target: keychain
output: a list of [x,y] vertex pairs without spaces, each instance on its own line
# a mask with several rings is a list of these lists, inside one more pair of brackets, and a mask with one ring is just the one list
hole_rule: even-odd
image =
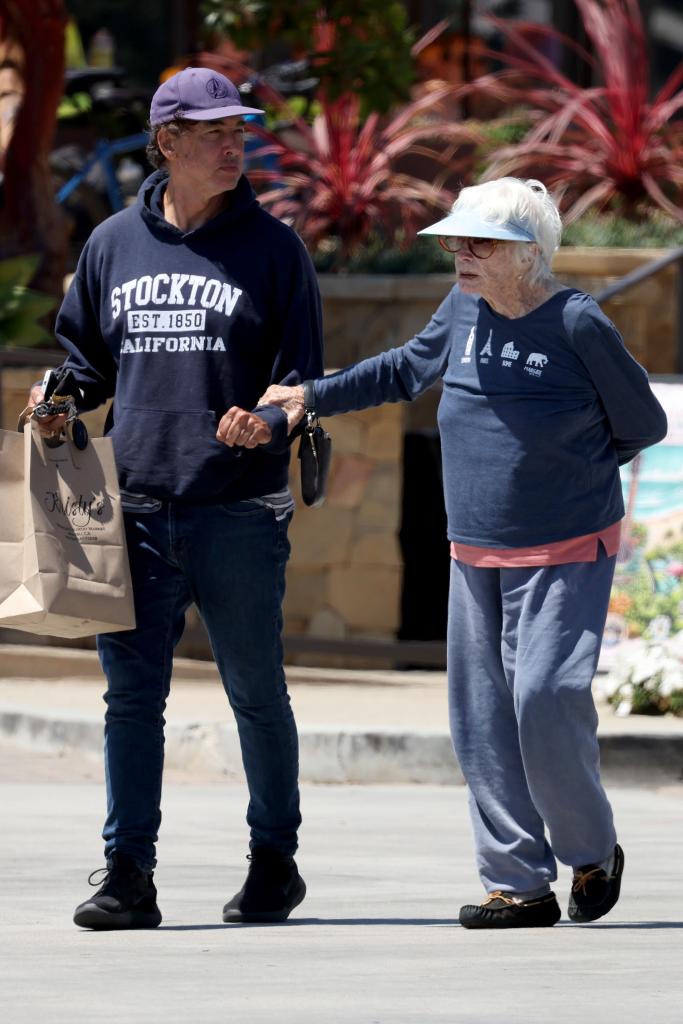
[[[22,433],[25,423],[30,416],[41,419],[59,415],[66,415],[66,426],[71,439],[78,450],[84,450],[88,443],[88,434],[87,427],[79,418],[74,395],[65,392],[75,390],[72,372],[63,368],[46,372],[42,385],[45,399],[31,410],[27,408],[20,416],[18,428]],[[55,438],[44,438],[47,447],[55,447],[63,442],[58,434]],[[61,393],[56,393],[58,387]]]

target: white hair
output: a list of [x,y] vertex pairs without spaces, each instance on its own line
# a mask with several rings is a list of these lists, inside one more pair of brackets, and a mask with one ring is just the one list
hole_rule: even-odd
[[535,179],[524,180],[512,177],[504,177],[477,185],[463,188],[453,206],[451,212],[470,212],[478,214],[487,220],[497,224],[511,223],[529,232],[535,240],[545,268],[549,269],[553,253],[559,247],[562,229],[560,214],[554,201],[543,184]]

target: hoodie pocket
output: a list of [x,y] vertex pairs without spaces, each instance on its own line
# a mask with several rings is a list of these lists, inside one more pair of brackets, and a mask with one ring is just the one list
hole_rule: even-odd
[[111,436],[114,443],[116,459],[122,481],[129,486],[134,482],[138,485],[146,483],[157,491],[161,490],[176,497],[195,496],[198,501],[221,491],[230,477],[241,471],[242,449],[232,449],[215,439],[218,419],[215,413],[209,410],[182,412],[146,409],[133,406],[119,406]]

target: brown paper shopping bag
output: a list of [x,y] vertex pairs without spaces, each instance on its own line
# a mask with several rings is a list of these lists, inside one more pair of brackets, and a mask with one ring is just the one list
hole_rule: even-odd
[[78,451],[69,439],[54,449],[47,447],[33,423],[22,434],[1,430],[0,438],[0,625],[33,633],[70,638],[133,628],[135,624],[132,590],[118,484],[112,442],[107,438],[91,439],[83,451]]

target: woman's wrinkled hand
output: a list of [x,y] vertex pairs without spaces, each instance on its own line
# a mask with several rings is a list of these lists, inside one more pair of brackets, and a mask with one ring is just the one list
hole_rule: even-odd
[[302,418],[305,411],[303,386],[299,385],[291,387],[280,385],[271,385],[259,400],[258,405],[273,405],[282,409],[287,416],[288,428],[289,435]]
[[271,441],[272,433],[270,427],[265,420],[251,412],[237,407],[231,407],[220,420],[216,435],[217,439],[230,447],[236,446],[249,448],[253,448]]

